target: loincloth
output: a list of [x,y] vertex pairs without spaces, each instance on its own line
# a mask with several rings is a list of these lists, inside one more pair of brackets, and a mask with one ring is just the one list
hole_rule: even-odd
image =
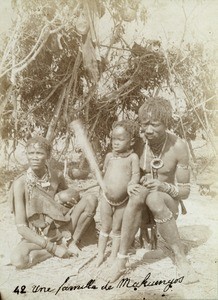
[[110,199],[109,200],[107,196],[106,198],[106,195],[102,192],[101,194],[110,206],[114,208],[124,206],[124,204],[126,204],[128,202],[129,198],[129,196],[127,196],[123,199],[119,201],[114,201]]

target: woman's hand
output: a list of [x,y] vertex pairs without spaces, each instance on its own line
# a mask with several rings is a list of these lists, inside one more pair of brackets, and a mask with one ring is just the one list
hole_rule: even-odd
[[69,257],[74,255],[73,252],[71,252],[68,248],[63,245],[57,245],[55,250],[54,255],[59,257],[62,258],[69,258]]

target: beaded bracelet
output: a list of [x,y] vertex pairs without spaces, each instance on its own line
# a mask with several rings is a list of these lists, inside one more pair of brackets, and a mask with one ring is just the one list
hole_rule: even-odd
[[43,242],[41,246],[44,250],[47,246],[48,242],[47,238],[46,237],[45,239],[44,237]]
[[52,251],[55,256],[56,248],[57,250],[57,245],[58,244],[54,243],[54,246],[52,250]]
[[62,204],[62,203],[58,194],[56,194],[55,197],[55,201],[60,204]]
[[165,182],[164,181],[162,191],[168,194],[173,198],[176,198],[178,196],[179,192],[178,188],[175,185]]
[[51,252],[54,256],[57,248],[57,247],[56,243],[53,243],[53,246]]
[[51,253],[54,245],[54,243],[50,242],[48,242],[46,246],[46,250],[50,253]]

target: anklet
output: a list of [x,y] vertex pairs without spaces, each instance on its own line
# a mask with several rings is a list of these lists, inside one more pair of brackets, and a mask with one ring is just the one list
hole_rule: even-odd
[[155,222],[160,224],[165,223],[169,221],[173,218],[173,216],[172,212],[170,212],[170,216],[168,218],[160,219],[154,219]]
[[101,231],[100,231],[99,235],[103,236],[104,237],[109,237],[109,234],[105,233]]
[[124,259],[128,259],[129,257],[129,255],[125,255],[118,253],[117,256],[117,258]]
[[119,238],[120,240],[121,236],[120,234],[116,234],[112,233],[112,238]]

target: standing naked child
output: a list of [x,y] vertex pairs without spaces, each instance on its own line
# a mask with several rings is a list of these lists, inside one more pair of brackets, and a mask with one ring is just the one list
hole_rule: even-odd
[[106,195],[102,195],[100,212],[102,225],[99,236],[98,247],[97,268],[101,265],[104,259],[104,254],[111,229],[113,234],[112,249],[109,261],[112,263],[117,255],[120,243],[120,234],[122,222],[122,218],[128,199],[128,185],[138,183],[140,178],[139,158],[133,151],[134,139],[137,133],[137,127],[134,122],[127,120],[115,122],[112,131],[112,151],[106,155],[103,171],[104,173],[104,180],[106,188]]

